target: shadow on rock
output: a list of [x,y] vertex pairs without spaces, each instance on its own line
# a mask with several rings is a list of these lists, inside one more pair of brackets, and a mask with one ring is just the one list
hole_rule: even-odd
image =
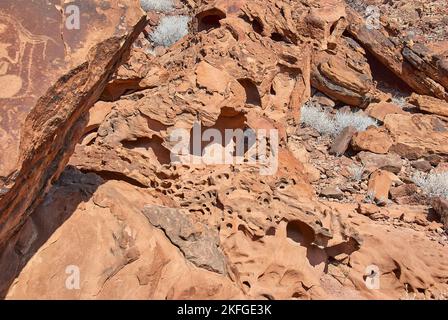
[[7,245],[0,253],[0,297],[4,298],[9,288],[15,279],[33,256],[46,242],[51,236],[75,211],[80,204],[88,201],[97,189],[104,181],[98,176],[92,173],[85,174],[71,166],[68,166],[42,202],[30,216]]

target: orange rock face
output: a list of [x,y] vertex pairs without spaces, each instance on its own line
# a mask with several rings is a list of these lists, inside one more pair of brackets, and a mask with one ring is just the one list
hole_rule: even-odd
[[[85,113],[101,94],[109,76],[114,73],[117,66],[145,25],[145,18],[136,0],[124,5],[114,0],[101,6],[99,1],[87,0],[79,6],[63,7],[57,1],[3,1],[0,5],[0,56],[1,62],[0,83],[2,87],[0,97],[0,142],[4,146],[0,156],[0,242],[1,247],[24,220],[27,211],[46,191],[51,180],[57,177],[65,165],[85,120]],[[43,22],[36,26],[35,20]]]
[[442,116],[447,117],[448,117],[448,102],[429,96],[422,96],[414,94],[410,97],[410,103],[417,105],[419,109],[425,112]]
[[389,174],[385,171],[381,170],[376,170],[370,177],[368,187],[368,191],[374,199],[383,203],[387,201],[389,194],[390,188],[392,184],[392,181]]
[[402,115],[393,114],[385,116],[385,126],[389,132],[393,142],[391,150],[409,159],[417,159],[423,156],[428,156],[434,154],[444,157],[448,154],[448,146],[445,142],[448,137],[447,122],[435,116],[419,114],[413,115]]
[[402,108],[394,104],[385,102],[381,102],[383,103],[371,103],[366,111],[369,116],[378,120],[383,121],[388,114],[408,114]]
[[382,154],[386,154],[389,150],[392,145],[392,141],[387,132],[381,129],[371,127],[365,131],[356,133],[352,139],[352,145],[356,150],[369,151],[375,153]]
[[[381,24],[377,30],[366,29],[363,17],[352,9],[356,1],[328,0],[286,1],[256,0],[216,0],[176,1],[171,12],[141,11],[137,1],[87,1],[83,2],[81,19],[89,28],[68,31],[61,29],[65,9],[54,3],[47,12],[35,0],[29,9],[47,22],[34,31],[27,11],[19,11],[13,0],[0,4],[0,82],[2,106],[0,117],[0,141],[7,141],[0,157],[0,294],[4,299],[224,299],[439,299],[448,292],[447,275],[448,240],[444,182],[428,183],[433,175],[447,171],[447,120],[433,102],[445,100],[444,56],[440,48],[435,51],[404,43],[385,32],[402,28]],[[167,14],[191,16],[187,31],[168,47],[156,46],[150,36]],[[337,111],[354,112],[352,123],[336,133]],[[15,66],[12,48],[33,47],[39,59],[24,50]],[[307,123],[302,118],[303,106],[315,104],[317,111]],[[408,97],[412,92],[427,95],[418,104]],[[364,127],[367,115],[377,120],[377,126]],[[392,84],[381,78],[388,67]]]

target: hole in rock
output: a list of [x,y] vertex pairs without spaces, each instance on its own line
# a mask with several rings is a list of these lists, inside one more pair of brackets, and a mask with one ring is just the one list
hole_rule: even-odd
[[332,35],[334,31],[340,20],[335,21],[331,26],[330,29],[330,35]]
[[[142,188],[147,188],[147,185],[144,184],[139,181],[120,172],[109,171],[103,170],[105,171],[95,171],[95,175],[96,174],[106,181],[111,180],[123,181],[135,186]],[[88,173],[88,171],[84,171],[82,172]]]
[[274,227],[270,227],[266,232],[266,235],[269,236],[275,236],[276,230]]
[[127,95],[143,89],[139,86],[140,80],[133,79],[131,80],[119,80],[113,81],[107,84],[104,90],[101,95],[99,100],[104,101],[111,102],[119,100],[121,96]]
[[150,117],[145,116],[145,117],[147,120],[148,128],[154,131],[159,132],[166,130],[167,130],[168,126],[157,120],[149,118]]
[[249,79],[239,79],[238,82],[242,85],[245,90],[246,96],[246,103],[258,106],[261,106],[261,98],[257,87],[253,81]]
[[252,22],[252,26],[254,31],[259,34],[262,34],[264,29],[264,28],[259,18],[255,18]]
[[251,25],[253,29],[256,33],[261,34],[263,33],[264,29],[263,25],[260,19],[261,18],[255,17],[252,20],[249,16],[245,15],[244,15],[240,17],[246,22]]
[[389,69],[383,64],[372,54],[366,50],[366,55],[368,63],[369,63],[374,81],[377,81],[378,85],[380,89],[384,89],[397,90],[407,95],[414,91],[401,79],[397,76]]
[[220,27],[220,20],[226,18],[226,14],[220,10],[215,8],[208,10],[200,13],[196,16],[198,21],[198,30],[199,32],[204,31],[206,31]]
[[124,148],[130,149],[140,153],[150,158],[150,159],[154,159],[158,161],[160,165],[170,164],[171,160],[170,159],[170,151],[162,145],[163,141],[160,137],[154,136],[151,138],[143,137],[138,139],[134,141],[123,141],[122,144]]
[[[255,141],[247,138],[244,133],[247,132],[246,117],[243,113],[234,111],[233,109],[223,108],[220,115],[214,125],[210,127],[200,126],[197,122],[190,132],[190,143],[189,147],[191,155],[200,157],[206,155],[209,160],[213,163],[220,164],[220,160],[224,160],[226,155],[230,155],[233,157],[244,157],[250,148],[254,145]],[[199,132],[201,133],[199,138],[195,136]]]
[[275,32],[271,34],[271,39],[276,42],[292,43],[287,37],[279,33]]
[[284,37],[279,33],[273,33],[271,34],[271,38],[274,42],[275,41],[279,42],[284,41]]
[[306,247],[310,245],[314,241],[315,235],[314,230],[309,226],[301,221],[297,220],[292,221],[288,222],[287,227],[287,237],[291,239],[293,241],[300,244],[301,245]]
[[299,60],[295,57],[291,55],[284,54],[280,57],[282,57],[282,59],[291,64],[296,64],[298,61]]

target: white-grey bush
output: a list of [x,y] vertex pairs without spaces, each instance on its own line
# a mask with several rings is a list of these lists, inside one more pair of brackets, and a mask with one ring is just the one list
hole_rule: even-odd
[[437,173],[429,173],[427,174],[420,172],[415,173],[412,177],[413,182],[422,189],[424,193],[432,197],[439,196],[448,199],[448,170],[447,172]]
[[166,16],[161,19],[160,23],[156,29],[150,34],[150,39],[154,45],[159,46],[169,47],[183,37],[188,34],[188,24],[191,18],[187,16]]
[[173,10],[174,8],[174,4],[173,0],[140,0],[140,4],[143,10],[147,12],[152,10],[160,12],[169,12]]
[[334,136],[338,135],[345,127],[352,126],[359,131],[365,131],[370,126],[378,126],[378,123],[373,119],[367,116],[356,113],[338,111],[334,117],[320,108],[311,103],[306,103],[301,109],[301,123],[307,126],[312,127],[322,134]]
[[351,175],[352,180],[357,181],[361,181],[363,177],[363,174],[365,170],[365,168],[364,166],[360,166],[353,164],[352,165],[348,167],[348,170]]
[[320,108],[315,106],[311,103],[307,103],[302,106],[301,111],[301,122],[306,126],[312,127],[322,134],[335,135],[336,131],[336,127],[335,122],[328,113],[324,111]]
[[377,121],[367,116],[361,114],[348,112],[340,112],[338,111],[335,116],[336,130],[337,133],[341,132],[345,127],[351,126],[357,129],[357,131],[364,131],[370,126],[378,126]]

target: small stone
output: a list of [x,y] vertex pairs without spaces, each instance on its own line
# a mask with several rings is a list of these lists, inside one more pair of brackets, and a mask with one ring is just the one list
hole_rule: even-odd
[[387,200],[389,196],[389,192],[392,184],[392,181],[389,174],[385,171],[381,170],[376,170],[370,177],[368,185],[368,193],[372,194],[376,203],[383,205],[387,203]]
[[335,138],[330,148],[329,153],[338,156],[344,154],[348,148],[351,140],[353,136],[357,131],[354,127],[349,126],[349,127],[344,128],[340,134]]
[[369,216],[376,213],[380,212],[380,208],[373,204],[359,204],[357,210],[357,212],[363,215]]
[[320,195],[325,197],[335,199],[339,199],[339,200],[344,198],[344,194],[338,187],[328,186],[330,187],[325,187],[320,193]]
[[321,106],[333,108],[335,106],[335,102],[325,95],[322,93],[318,92],[313,96],[312,100],[314,101]]
[[416,185],[414,184],[403,184],[400,186],[391,188],[390,192],[391,196],[392,199],[396,202],[400,204],[406,204],[412,202],[414,196],[417,195],[418,189]]
[[423,172],[429,172],[432,168],[432,166],[430,162],[426,160],[419,160],[417,161],[413,161],[411,162],[411,166],[416,169]]

